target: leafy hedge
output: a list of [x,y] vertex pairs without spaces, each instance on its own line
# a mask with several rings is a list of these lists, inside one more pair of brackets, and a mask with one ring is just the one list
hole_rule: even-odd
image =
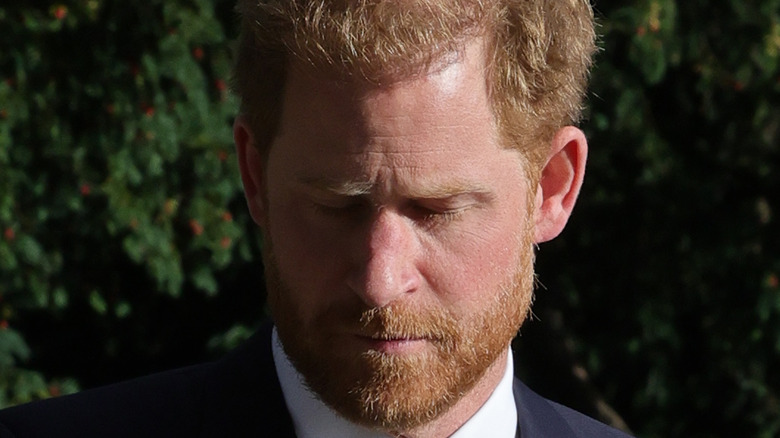
[[[0,334],[2,404],[15,403],[61,391],[55,386],[47,386],[41,374],[17,367],[31,356],[18,328],[36,330],[24,324],[29,316],[77,323],[86,308],[94,330],[105,330],[132,316],[135,324],[147,324],[149,292],[177,297],[190,288],[212,296],[219,292],[215,275],[235,259],[249,260],[251,251],[240,225],[228,208],[240,191],[232,150],[230,123],[237,107],[227,90],[231,65],[229,45],[222,23],[230,14],[229,6],[208,2],[119,2],[75,1],[56,5],[8,7],[0,9],[0,21],[5,33],[0,49],[0,103],[0,224],[5,236],[0,242],[0,262],[3,330]],[[103,355],[122,346],[105,344]],[[80,342],[77,336],[63,342]],[[70,324],[57,329],[71,330]]]
[[[139,1],[69,0],[53,4],[41,1],[0,8],[0,298],[0,407],[214,357],[246,336],[263,313],[262,272],[257,258],[259,243],[243,204],[232,148],[230,125],[237,104],[227,89],[235,22],[230,0],[155,0]],[[526,324],[519,342],[518,371],[544,393],[614,422],[622,419],[642,437],[777,436],[780,430],[780,298],[780,234],[777,226],[780,112],[780,0],[706,2],[702,0],[640,0],[631,3],[596,1],[603,36],[585,126],[591,140],[589,175],[575,215],[561,238],[540,248],[538,268],[542,284],[534,310],[541,320]]]

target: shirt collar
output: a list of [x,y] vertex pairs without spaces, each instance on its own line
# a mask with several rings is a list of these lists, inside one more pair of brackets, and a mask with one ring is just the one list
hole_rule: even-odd
[[[272,349],[274,362],[284,397],[294,425],[296,435],[301,438],[386,438],[388,435],[351,423],[337,414],[314,395],[306,386],[302,377],[290,362],[283,350],[275,328],[272,335]],[[466,438],[483,437],[510,438],[515,436],[517,428],[517,411],[513,391],[513,362],[511,348],[508,352],[506,370],[499,384],[485,403],[470,419],[449,438]]]

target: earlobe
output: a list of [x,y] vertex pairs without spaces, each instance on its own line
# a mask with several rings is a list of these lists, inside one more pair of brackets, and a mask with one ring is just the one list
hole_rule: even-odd
[[261,154],[257,149],[253,133],[244,115],[238,115],[233,126],[233,135],[236,146],[239,168],[245,195],[251,217],[260,227],[264,226],[266,211],[264,165]]
[[535,211],[535,242],[540,243],[553,239],[563,230],[573,209],[583,181],[587,152],[587,143],[584,133],[576,127],[568,126],[559,130],[554,137],[551,144],[550,154],[541,175],[536,194]]

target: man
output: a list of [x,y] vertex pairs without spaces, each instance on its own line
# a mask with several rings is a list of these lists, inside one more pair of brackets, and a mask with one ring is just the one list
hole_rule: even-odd
[[240,1],[242,34],[235,75],[242,106],[233,129],[249,213],[265,235],[264,260],[274,328],[266,327],[248,345],[220,361],[14,409],[0,414],[2,436],[129,436],[470,437],[617,437],[625,435],[536,395],[513,378],[510,343],[528,314],[532,298],[534,245],[554,238],[565,226],[582,183],[587,147],[583,133],[572,125],[577,121],[594,43],[592,12],[585,0],[472,1]]

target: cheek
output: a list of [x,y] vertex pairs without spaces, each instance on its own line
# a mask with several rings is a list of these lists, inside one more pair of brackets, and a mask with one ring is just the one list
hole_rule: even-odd
[[427,262],[429,282],[438,295],[438,299],[457,312],[464,313],[471,311],[477,304],[482,304],[497,297],[503,287],[515,276],[525,252],[521,248],[525,221],[511,220],[494,217],[492,221],[482,221],[483,225],[472,227],[449,239],[447,244],[431,249]]
[[291,203],[280,203],[274,205],[269,216],[270,236],[278,264],[280,276],[291,287],[293,293],[305,294],[304,299],[314,301],[326,290],[333,291],[337,286],[337,277],[345,269],[343,265],[345,246],[345,237],[323,230],[307,218],[307,214]]

